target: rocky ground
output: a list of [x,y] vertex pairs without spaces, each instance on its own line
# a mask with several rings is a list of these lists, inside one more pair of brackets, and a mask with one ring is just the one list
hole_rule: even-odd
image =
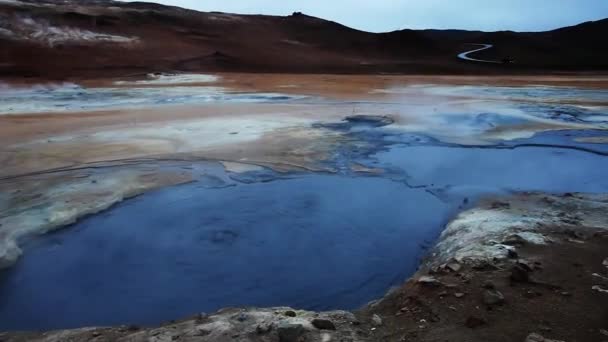
[[226,309],[210,315],[203,314],[178,322],[170,322],[160,327],[127,326],[108,328],[90,328],[44,333],[0,333],[0,341],[281,341],[458,341],[587,342],[608,341],[608,218],[605,214],[608,207],[608,197],[599,195],[565,194],[561,196],[525,193],[498,199],[486,199],[475,208],[461,214],[448,225],[437,246],[416,275],[401,287],[390,292],[382,299],[354,312],[308,312],[285,308],[253,309]]

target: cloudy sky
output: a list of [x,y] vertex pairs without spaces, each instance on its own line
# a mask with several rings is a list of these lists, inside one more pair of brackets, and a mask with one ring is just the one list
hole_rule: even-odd
[[608,0],[392,0],[155,0],[155,2],[207,11],[219,11],[236,13],[285,15],[295,11],[301,11],[308,14],[336,21],[358,29],[377,32],[388,31],[406,28],[422,29],[427,28],[436,28],[440,29],[453,28],[493,31],[498,30],[533,31],[547,30],[579,23],[584,21],[601,19],[608,17]]

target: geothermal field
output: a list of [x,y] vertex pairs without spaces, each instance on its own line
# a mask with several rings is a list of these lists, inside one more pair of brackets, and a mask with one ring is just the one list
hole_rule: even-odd
[[[543,80],[547,85],[524,85],[529,79],[445,78],[425,77],[257,75],[220,74],[216,75],[151,75],[141,80],[114,80],[95,85],[55,84],[4,88],[2,99],[2,228],[0,328],[4,330],[42,330],[127,324],[153,325],[200,312],[212,312],[225,307],[259,307],[288,306],[308,310],[358,309],[411,277],[431,248],[435,260],[479,260],[507,258],[513,247],[502,240],[511,239],[545,246],[555,239],[537,228],[563,222],[567,225],[593,219],[575,211],[562,217],[542,214],[551,200],[530,201],[531,214],[516,216],[512,213],[482,212],[474,207],[485,201],[508,201],[522,192],[530,197],[584,193],[581,204],[598,208],[593,226],[608,227],[608,218],[602,208],[608,208],[607,156],[608,96],[604,78]],[[442,230],[465,222],[468,228],[440,237]]]
[[[142,48],[154,23],[172,17],[173,28],[202,15],[164,7],[104,8],[96,1],[73,8],[56,2],[0,1],[0,42],[7,48],[0,58],[0,110],[0,332],[0,341],[470,341],[575,342],[608,340],[608,78],[599,58],[588,71],[558,63],[547,71],[526,60],[510,69],[490,54],[493,44],[462,45],[472,34],[450,38],[445,57],[436,51],[402,65],[379,55],[364,55],[372,67],[359,71],[352,59],[336,69],[346,54],[319,55],[319,60],[300,59],[302,70],[283,63],[275,70],[231,45],[212,52],[212,61],[165,65],[172,57],[162,57],[156,41]],[[90,27],[84,16],[107,17],[108,22],[139,18],[141,26],[123,34],[112,25]],[[122,66],[109,66],[98,44],[106,44],[109,50],[125,44]],[[278,18],[214,14],[217,22],[272,21]],[[39,47],[42,67],[23,57],[31,46]],[[298,58],[311,53],[312,45],[290,41]],[[342,28],[339,33],[363,44],[376,44],[372,36],[360,38]],[[170,41],[186,55],[199,51],[182,41]],[[96,67],[80,67],[87,52],[94,56]],[[335,23],[312,22],[315,30],[331,29]],[[522,39],[542,39],[540,34],[521,34]],[[363,50],[344,50],[362,59]],[[517,49],[531,61],[538,55]],[[418,65],[424,74],[407,74]],[[266,50],[270,60],[281,53]],[[143,64],[128,64],[141,55]]]

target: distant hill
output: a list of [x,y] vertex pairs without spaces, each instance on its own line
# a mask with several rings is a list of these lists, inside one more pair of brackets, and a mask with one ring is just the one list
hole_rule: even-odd
[[[117,2],[105,0],[64,1],[60,0],[0,1],[0,78],[29,76],[42,78],[95,77],[119,76],[160,71],[224,71],[326,73],[524,73],[576,71],[608,72],[608,48],[604,41],[608,35],[608,19],[551,31],[535,33],[465,31],[461,30],[404,30],[378,34],[359,31],[337,23],[297,13],[286,17],[255,15],[240,15],[212,12],[202,12],[144,2]],[[457,59],[456,54],[473,48],[468,43],[492,43],[495,48],[475,54],[476,58],[500,60],[507,56],[515,59],[515,64],[481,64]]]

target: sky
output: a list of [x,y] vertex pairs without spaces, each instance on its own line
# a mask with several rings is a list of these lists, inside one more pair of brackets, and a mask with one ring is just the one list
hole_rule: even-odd
[[234,13],[255,14],[286,15],[296,11],[326,19],[332,20],[357,29],[374,32],[384,32],[408,28],[417,29],[435,28],[440,29],[460,29],[494,31],[503,30],[526,31],[543,31],[576,24],[586,21],[608,18],[608,0],[155,0],[155,2],[205,11],[218,11]]

